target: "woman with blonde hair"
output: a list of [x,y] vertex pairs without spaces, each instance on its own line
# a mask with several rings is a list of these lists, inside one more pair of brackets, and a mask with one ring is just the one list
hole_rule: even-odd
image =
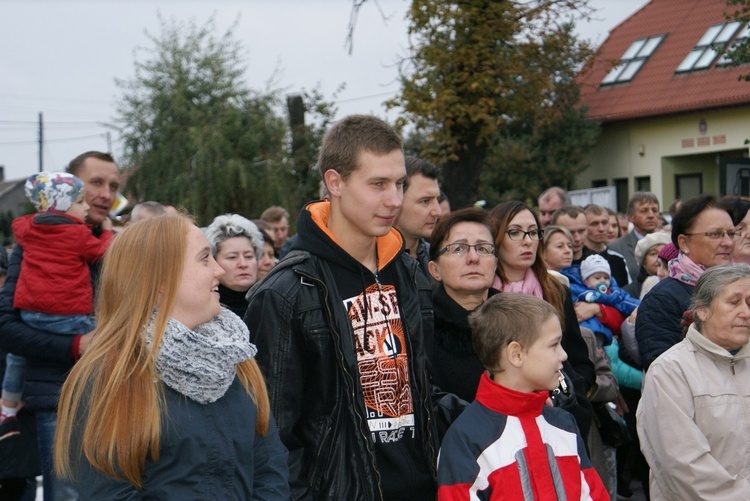
[[71,371],[60,396],[54,461],[57,475],[72,479],[83,499],[99,499],[139,497],[157,499],[285,499],[289,497],[286,453],[271,417],[264,381],[253,357],[257,352],[241,319],[219,305],[218,283],[224,272],[211,255],[211,249],[205,235],[183,215],[145,220],[129,227],[119,235],[105,256],[96,308],[98,328],[90,347]]

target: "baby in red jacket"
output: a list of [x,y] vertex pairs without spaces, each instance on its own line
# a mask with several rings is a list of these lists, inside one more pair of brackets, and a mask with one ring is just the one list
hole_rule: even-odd
[[[32,327],[59,334],[74,335],[87,333],[95,328],[93,314],[93,296],[89,265],[101,259],[114,235],[110,221],[105,218],[101,235],[97,239],[85,222],[89,207],[85,199],[83,182],[72,174],[40,172],[29,177],[25,185],[26,196],[37,209],[37,213],[16,218],[12,225],[15,241],[23,250],[23,258],[14,300],[14,307],[20,309],[21,318]],[[25,359],[9,353],[3,383],[0,440],[18,433],[11,423],[22,394]]]

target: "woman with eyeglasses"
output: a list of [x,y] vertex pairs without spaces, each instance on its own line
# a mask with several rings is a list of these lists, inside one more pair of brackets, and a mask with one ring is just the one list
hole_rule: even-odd
[[669,276],[657,284],[644,297],[636,319],[635,331],[642,364],[645,371],[658,356],[683,339],[685,326],[691,322],[689,309],[694,286],[705,270],[714,266],[731,263],[736,239],[739,235],[728,212],[719,205],[715,197],[711,195],[702,195],[684,201],[672,220],[672,242],[679,251],[678,256],[668,263]]
[[733,254],[733,262],[740,263],[750,264],[750,199],[744,197],[734,196],[727,196],[722,198],[719,203],[720,207],[726,210],[732,219],[736,232],[740,234],[735,238],[735,246]]
[[564,363],[564,370],[573,382],[577,401],[579,405],[571,410],[575,417],[582,435],[587,436],[591,420],[592,410],[586,396],[595,381],[595,368],[588,356],[588,349],[581,335],[573,304],[572,298],[568,289],[548,273],[540,241],[543,236],[543,231],[535,214],[523,202],[509,201],[498,205],[490,212],[490,226],[493,232],[498,263],[493,287],[503,292],[530,294],[543,299],[555,307],[563,324],[563,334],[562,345],[568,355],[568,359]]
[[429,271],[438,284],[433,292],[434,312],[434,346],[432,358],[433,382],[444,391],[455,394],[465,400],[473,402],[483,368],[473,348],[468,318],[470,313],[498,291],[490,287],[494,279],[497,260],[491,232],[484,211],[476,208],[466,208],[440,218],[431,235]]

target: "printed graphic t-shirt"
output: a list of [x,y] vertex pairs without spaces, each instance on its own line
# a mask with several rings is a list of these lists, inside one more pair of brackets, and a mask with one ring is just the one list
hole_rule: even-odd
[[384,496],[389,499],[420,499],[420,495],[433,489],[424,454],[420,448],[415,421],[408,348],[404,326],[401,319],[397,290],[388,266],[376,275],[363,267],[358,275],[349,270],[335,274],[345,310],[352,326],[360,383],[363,391],[367,422],[371,440],[374,446]]

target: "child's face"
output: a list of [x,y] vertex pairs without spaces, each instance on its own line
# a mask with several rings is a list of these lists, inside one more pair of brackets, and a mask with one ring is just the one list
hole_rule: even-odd
[[668,265],[667,261],[661,258],[658,258],[657,268],[656,270],[656,274],[660,280],[661,280],[667,277],[669,273],[668,272]]
[[81,221],[85,221],[88,214],[89,208],[89,204],[85,201],[84,196],[83,189],[78,197],[71,207],[65,212],[66,214],[81,220]]
[[588,277],[585,281],[587,285],[593,288],[602,283],[606,284],[608,290],[610,286],[610,276],[603,272],[597,272]]
[[560,372],[563,362],[567,359],[567,355],[561,345],[562,333],[560,322],[556,316],[551,316],[540,326],[540,334],[537,339],[523,354],[523,363],[521,367],[521,384],[526,386],[518,390],[528,392],[542,390],[553,390],[558,387]]

